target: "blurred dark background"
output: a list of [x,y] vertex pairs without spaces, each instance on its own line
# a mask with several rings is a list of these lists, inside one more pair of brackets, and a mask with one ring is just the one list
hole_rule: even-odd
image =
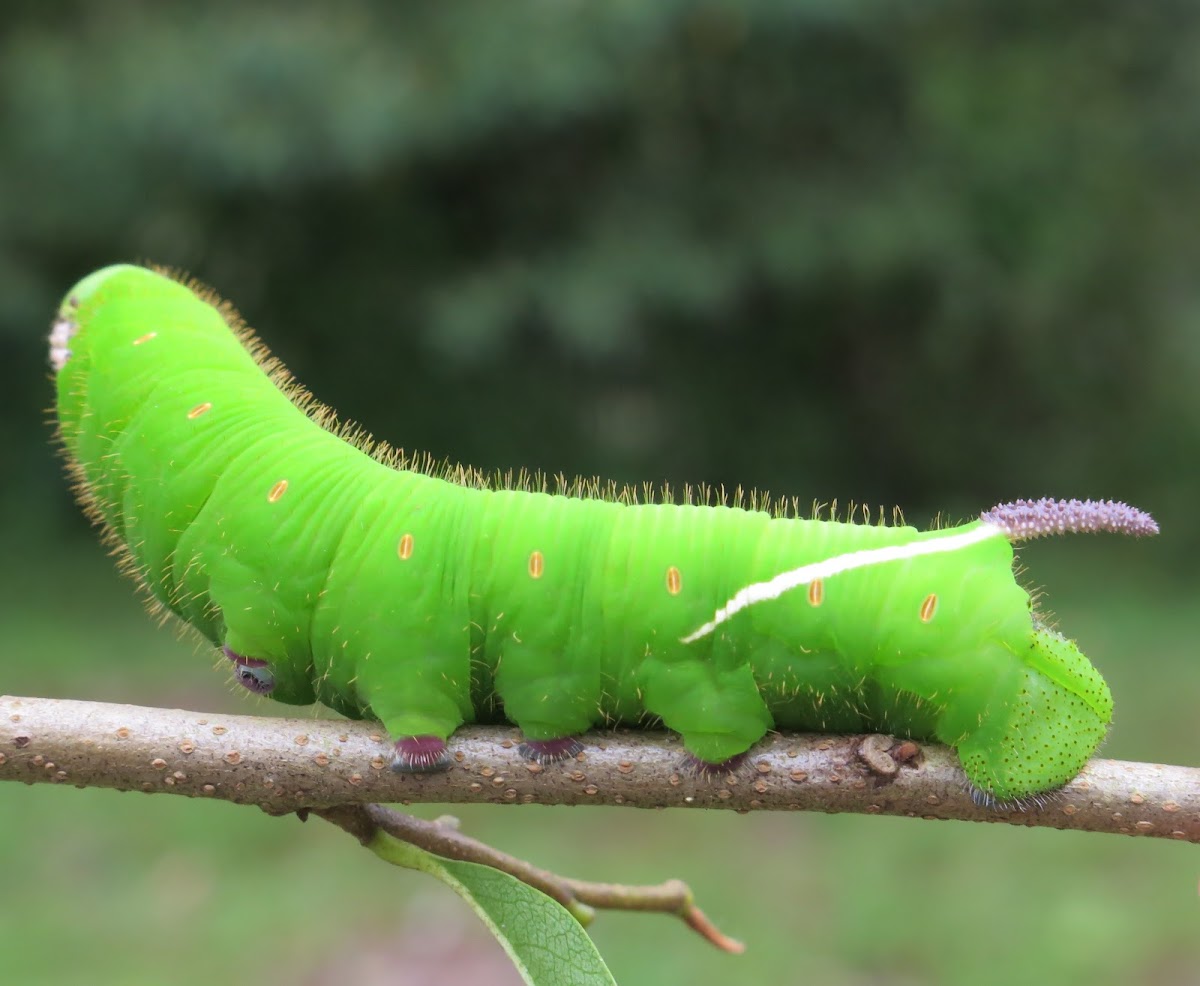
[[[1195,761],[1197,673],[1189,608],[1194,600],[1200,347],[1200,8],[1188,3],[788,2],[511,2],[169,5],[119,0],[104,4],[7,2],[0,15],[0,505],[11,553],[0,612],[10,645],[0,690],[247,711],[191,652],[164,661],[171,639],[145,622],[72,503],[49,443],[46,332],[59,297],[86,271],[115,261],[150,261],[186,270],[219,290],[319,397],[394,444],[497,471],[522,467],[636,482],[742,485],[800,499],[904,506],[910,521],[964,517],[1005,498],[1047,495],[1127,498],[1157,515],[1165,534],[1152,546],[1076,540],[1027,558],[1065,624],[1111,677],[1119,711],[1109,754]],[[858,983],[1016,980],[1038,973],[1089,982],[1199,982],[1194,856],[1144,842],[862,819],[716,818],[520,811],[470,814],[476,832],[545,848],[551,832],[562,834],[560,867],[578,872],[581,831],[644,846],[630,872],[588,850],[598,878],[694,880],[725,856],[729,874],[713,880],[725,925],[754,945],[739,967],[652,919],[603,918],[623,935],[600,943],[624,981],[719,977]],[[225,926],[301,897],[290,882],[302,868],[318,908],[355,861],[380,896],[341,911],[397,977],[413,953],[394,944],[406,925],[392,895],[426,887],[356,859],[352,845],[287,823],[177,799],[3,789],[0,806],[25,809],[8,841],[81,838],[59,812],[85,805],[96,856],[0,861],[39,903],[6,927],[29,982],[65,980],[86,956],[95,982],[159,981],[137,947],[138,922],[159,921],[195,976],[261,969],[262,949]],[[877,929],[895,908],[933,908],[950,938],[957,920],[999,929],[1013,950],[934,948]],[[807,844],[824,867],[787,883],[745,885],[765,845],[792,854]],[[279,981],[347,957],[309,937],[289,941]],[[112,898],[114,878],[96,859],[121,860],[131,925],[69,909]],[[232,830],[280,869],[251,878],[218,833]],[[180,893],[193,895],[188,945],[169,921]],[[192,833],[175,846],[126,836],[144,826]],[[64,922],[78,928],[70,949],[37,950],[38,934],[60,943]],[[671,832],[692,849],[660,870]],[[1150,914],[1129,893],[1165,902]]]
[[[203,9],[117,1],[103,5],[9,4],[0,62],[0,373],[4,373],[5,496],[15,508],[73,517],[36,418],[47,401],[42,332],[61,293],[85,271],[116,260],[147,260],[183,269],[217,287],[321,398],[395,443],[489,468],[525,467],[638,481],[742,484],[796,496],[969,513],[1011,496],[1055,494],[1137,498],[1166,519],[1190,512],[1200,431],[1200,279],[1196,278],[1200,84],[1191,5],[893,4],[872,3],[344,4],[337,9],[212,3]],[[1197,540],[1174,523],[1177,546]]]

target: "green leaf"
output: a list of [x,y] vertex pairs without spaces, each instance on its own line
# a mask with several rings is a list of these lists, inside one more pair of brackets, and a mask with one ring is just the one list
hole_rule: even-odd
[[449,886],[473,908],[504,948],[529,986],[617,986],[612,976],[579,920],[566,908],[542,892],[508,874],[488,866],[435,856],[417,847],[380,832],[368,847],[386,862],[428,873]]

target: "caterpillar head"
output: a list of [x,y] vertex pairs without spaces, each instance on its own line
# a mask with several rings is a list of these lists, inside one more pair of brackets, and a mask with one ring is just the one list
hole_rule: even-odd
[[78,310],[89,301],[110,278],[131,272],[148,273],[130,265],[112,265],[92,273],[81,280],[69,291],[58,311],[49,336],[49,361],[55,374],[61,371],[72,355],[72,341],[79,329]]

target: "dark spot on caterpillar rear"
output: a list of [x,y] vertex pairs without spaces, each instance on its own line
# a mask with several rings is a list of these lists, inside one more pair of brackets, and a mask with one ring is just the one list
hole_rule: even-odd
[[243,656],[228,647],[222,647],[223,653],[234,665],[235,677],[239,684],[256,694],[269,695],[275,688],[275,676],[267,661]]

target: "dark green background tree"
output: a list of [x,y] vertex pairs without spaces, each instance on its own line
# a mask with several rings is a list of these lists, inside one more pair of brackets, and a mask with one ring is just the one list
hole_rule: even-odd
[[[487,468],[531,467],[628,479],[756,485],[800,496],[969,511],[1002,497],[1050,492],[1149,498],[1160,515],[1191,504],[1182,478],[1200,442],[1196,263],[1199,76],[1192,70],[1195,16],[1187,5],[1105,5],[1046,13],[1044,5],[707,3],[349,5],[281,11],[215,3],[196,11],[123,4],[12,8],[0,56],[0,267],[4,394],[22,410],[46,403],[38,333],[59,294],[80,272],[113,259],[148,259],[189,270],[235,300],[319,394],[376,432]],[[4,438],[23,467],[8,494],[42,501],[49,480],[42,433],[26,416],[7,414]]]

